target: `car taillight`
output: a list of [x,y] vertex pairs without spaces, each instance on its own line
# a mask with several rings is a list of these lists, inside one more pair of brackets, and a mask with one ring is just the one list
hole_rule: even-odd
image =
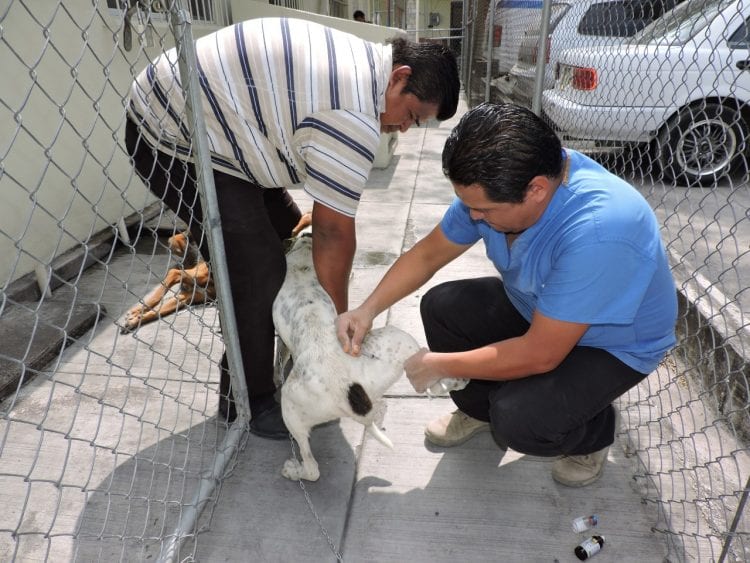
[[596,69],[588,67],[572,67],[572,73],[570,82],[570,86],[575,89],[586,91],[596,90],[598,83],[598,74]]
[[[548,64],[550,61],[550,56],[551,40],[548,35],[546,43],[546,49],[545,64]],[[538,45],[534,45],[532,52],[532,64],[536,64],[538,56]]]
[[501,45],[502,35],[502,26],[500,25],[495,25],[493,31],[493,47],[496,48],[500,46]]

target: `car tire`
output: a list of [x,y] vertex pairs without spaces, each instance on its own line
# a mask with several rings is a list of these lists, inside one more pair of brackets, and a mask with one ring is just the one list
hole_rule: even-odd
[[716,103],[707,103],[684,108],[671,118],[661,131],[657,139],[656,153],[664,178],[680,185],[710,185],[729,174],[747,152],[750,133],[739,109]]

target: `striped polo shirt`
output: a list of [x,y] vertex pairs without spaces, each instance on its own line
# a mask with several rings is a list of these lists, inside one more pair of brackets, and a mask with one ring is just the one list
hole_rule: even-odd
[[[265,188],[301,187],[316,201],[349,216],[354,216],[381,138],[379,117],[385,108],[385,91],[392,68],[391,46],[375,43],[309,21],[284,18],[260,18],[239,23],[198,39],[196,45],[201,96],[213,166],[216,170],[246,179]],[[151,145],[189,160],[190,132],[184,116],[185,101],[180,85],[180,75],[175,48],[158,57],[139,74],[132,86],[129,111]]]

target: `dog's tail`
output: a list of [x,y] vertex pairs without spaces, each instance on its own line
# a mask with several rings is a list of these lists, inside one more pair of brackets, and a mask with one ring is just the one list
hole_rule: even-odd
[[389,438],[380,430],[374,422],[366,426],[367,431],[375,438],[384,445],[389,448],[393,450],[393,444]]
[[[349,388],[348,393],[348,398],[349,404],[354,414],[360,417],[367,419],[371,413],[373,406],[371,399],[362,385],[358,383],[352,383]],[[392,449],[393,445],[389,438],[380,430],[374,422],[363,422],[367,430],[370,434],[385,446]]]

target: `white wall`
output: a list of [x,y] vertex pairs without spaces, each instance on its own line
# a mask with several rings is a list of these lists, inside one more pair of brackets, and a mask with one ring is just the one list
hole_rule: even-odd
[[[0,80],[0,163],[0,282],[3,286],[29,272],[123,217],[143,208],[153,200],[140,181],[134,178],[123,148],[124,122],[124,104],[132,77],[148,63],[149,57],[134,39],[134,49],[128,54],[121,47],[120,16],[104,7],[96,8],[90,0],[36,1],[12,2],[4,21],[0,49],[0,66],[3,76]],[[155,37],[171,47],[170,33],[164,21]],[[210,26],[195,26],[194,33],[199,35],[212,30]],[[163,48],[158,45],[148,50],[154,55]]]
[[384,42],[388,39],[399,36],[406,38],[406,33],[400,29],[357,22],[347,19],[322,15],[313,8],[318,4],[317,0],[303,0],[302,4],[304,11],[270,5],[271,4],[249,0],[231,0],[232,17],[235,22],[262,17],[278,16],[302,18],[320,23],[356,35],[369,41],[378,42]]
[[[155,45],[145,50],[134,37],[132,52],[122,49],[121,15],[106,8],[106,3],[87,0],[12,1],[0,38],[0,131],[4,132],[0,138],[0,283],[3,287],[82,242],[95,233],[148,206],[154,199],[133,172],[124,151],[124,107],[132,78],[161,50],[172,46],[171,33],[165,20],[156,25]],[[269,15],[284,15],[309,18],[380,42],[404,31],[282,8],[246,0],[231,0],[234,21]],[[195,23],[192,30],[196,38],[217,28]],[[319,0],[308,0],[314,8]]]

